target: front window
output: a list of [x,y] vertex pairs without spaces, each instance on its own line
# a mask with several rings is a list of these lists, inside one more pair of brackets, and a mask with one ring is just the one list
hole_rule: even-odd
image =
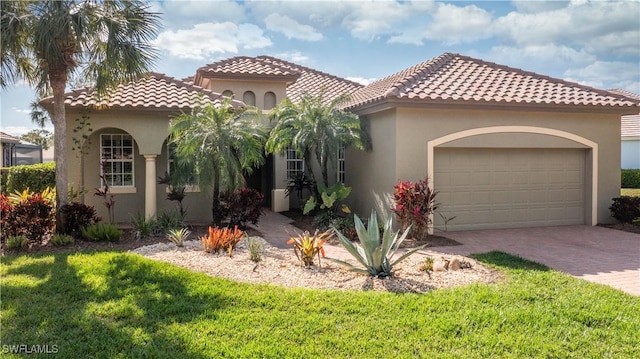
[[110,187],[127,187],[134,186],[134,151],[133,140],[130,135],[122,134],[101,134],[101,161],[104,165],[103,168],[104,180],[102,186],[105,180]]
[[287,174],[287,178],[290,179],[296,178],[300,172],[304,172],[304,162],[303,158],[299,158],[294,148],[289,147],[286,152]]

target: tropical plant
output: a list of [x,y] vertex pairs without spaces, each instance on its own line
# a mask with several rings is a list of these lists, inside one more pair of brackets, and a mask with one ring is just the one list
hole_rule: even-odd
[[99,242],[105,241],[110,242],[118,242],[122,235],[122,231],[118,229],[116,225],[112,224],[106,224],[99,223],[95,224],[92,224],[82,229],[82,234],[83,238],[90,241]]
[[354,243],[346,237],[340,231],[335,230],[338,236],[339,241],[347,250],[364,268],[357,267],[345,261],[334,259],[331,260],[347,266],[353,271],[365,273],[375,277],[387,277],[392,275],[393,266],[426,246],[415,247],[394,260],[393,257],[401,244],[406,238],[410,228],[407,228],[399,238],[398,232],[392,230],[392,222],[389,218],[384,224],[382,237],[379,230],[376,211],[372,211],[371,215],[368,222],[368,228],[366,228],[361,219],[355,214],[354,219],[356,230],[358,234],[359,243]]
[[289,197],[292,192],[295,192],[300,203],[304,202],[303,201],[303,194],[306,188],[311,194],[316,187],[315,182],[306,175],[302,170],[298,172],[293,174],[287,181],[287,186],[285,190],[285,197]]
[[8,196],[10,202],[15,205],[22,203],[26,201],[31,197],[38,194],[44,199],[52,203],[53,204],[55,200],[56,195],[55,194],[55,188],[50,187],[46,187],[42,192],[33,192],[28,188],[21,191],[16,191]]
[[220,105],[207,104],[195,107],[190,114],[184,113],[172,120],[170,131],[172,142],[176,144],[176,173],[171,173],[178,179],[182,178],[186,182],[187,178],[193,178],[202,189],[212,188],[212,216],[214,225],[219,225],[223,218],[220,195],[222,191],[238,189],[245,184],[243,173],[251,174],[254,168],[264,163],[264,145],[267,135],[267,129],[258,123],[259,113],[256,108],[245,108],[237,109],[232,106],[231,99],[226,98]]
[[26,249],[28,245],[29,240],[28,239],[25,235],[18,235],[16,236],[9,236],[7,239],[6,246],[7,244],[7,249],[12,250],[17,250]]
[[264,195],[256,190],[244,187],[233,191],[228,191],[222,194],[220,199],[221,217],[228,220],[230,226],[238,226],[245,229],[248,223],[256,224],[262,214],[262,203],[264,199]]
[[108,212],[109,219],[109,223],[112,224],[115,222],[115,196],[111,193],[109,183],[107,179],[107,167],[108,163],[105,161],[101,161],[101,171],[99,176],[103,186],[99,188],[95,188],[94,196],[102,197],[104,205]]
[[233,250],[238,242],[245,236],[245,233],[236,226],[232,229],[228,228],[213,227],[209,226],[207,235],[201,237],[205,253],[217,253],[221,250],[227,250],[230,256],[232,256]]
[[134,233],[135,239],[141,239],[145,237],[158,234],[161,230],[156,218],[146,218],[143,213],[139,212],[131,216],[131,223]]
[[51,241],[54,245],[60,247],[75,243],[75,240],[73,236],[66,234],[61,234],[57,233],[52,236]]
[[[340,146],[346,148],[353,147],[363,150],[370,149],[370,140],[367,134],[361,128],[358,116],[340,108],[341,104],[349,98],[345,94],[329,101],[324,97],[325,93],[323,92],[316,96],[307,94],[302,97],[299,103],[294,103],[286,98],[276,107],[272,110],[269,116],[271,121],[277,121],[269,136],[266,146],[267,153],[285,154],[288,148],[293,148],[300,157],[304,158],[307,175],[316,182],[329,186],[329,177],[328,172],[331,163],[337,168],[337,153]],[[316,159],[320,169],[320,176],[315,176],[311,163],[312,155]]]
[[173,184],[172,178],[168,172],[165,172],[164,176],[160,176],[158,179],[158,184],[168,185],[166,199],[170,201],[174,201],[177,203],[178,211],[183,219],[186,215],[186,211],[183,205],[183,201],[187,195],[185,194],[186,188],[186,184]]
[[160,233],[166,233],[170,230],[174,229],[178,229],[184,227],[184,218],[179,211],[175,210],[165,210],[158,213],[156,217],[157,231]]
[[101,220],[100,217],[96,216],[96,212],[94,207],[78,202],[71,202],[66,204],[59,210],[63,219],[64,227],[60,230],[61,234],[69,234],[77,238],[81,237],[81,230],[89,225],[97,223]]
[[67,169],[65,91],[71,75],[81,77],[95,84],[95,91],[100,95],[104,95],[116,84],[137,79],[150,70],[157,53],[148,43],[156,37],[159,27],[159,16],[149,11],[150,5],[138,0],[125,1],[61,0],[57,1],[2,1],[0,25],[2,34],[0,83],[2,87],[24,80],[38,88],[43,95],[50,90],[52,94],[51,120],[54,126],[54,142],[56,169],[57,209],[65,204],[68,185]]
[[250,259],[254,262],[256,263],[261,261],[262,259],[262,252],[264,249],[264,245],[261,241],[254,237],[250,237],[248,241],[248,247],[250,255]]
[[[397,215],[403,230],[412,227],[410,234],[416,239],[421,240],[426,239],[433,226],[432,215],[436,213],[439,206],[435,199],[438,193],[429,184],[428,179],[423,179],[414,183],[410,181],[401,181],[394,186],[393,200],[394,204],[391,211]],[[447,218],[440,214],[446,224],[456,217]]]
[[319,265],[320,267],[320,256],[325,257],[325,251],[323,247],[324,245],[332,235],[332,231],[327,231],[320,233],[317,229],[312,236],[309,231],[305,231],[303,234],[299,234],[295,237],[291,237],[287,243],[288,244],[293,244],[293,249],[296,256],[305,267],[312,266],[314,265],[313,260],[317,256]]
[[621,197],[613,198],[613,203],[609,208],[614,218],[623,223],[633,223],[635,218],[640,218],[640,197],[622,196]]
[[184,245],[184,241],[189,237],[191,233],[188,229],[184,228],[181,228],[177,229],[172,229],[167,232],[167,239],[171,241],[173,243],[178,247],[183,247]]
[[18,202],[14,204],[7,196],[2,195],[0,199],[2,203],[2,216],[0,219],[0,237],[4,239],[10,236],[14,236],[25,235],[30,241],[37,242],[42,242],[51,234],[54,229],[54,211],[53,202],[46,198],[41,193],[29,194],[24,198],[19,198]]

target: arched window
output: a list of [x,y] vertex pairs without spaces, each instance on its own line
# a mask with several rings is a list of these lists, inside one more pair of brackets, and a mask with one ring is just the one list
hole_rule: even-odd
[[226,90],[221,94],[226,97],[233,98],[234,94],[233,92],[229,90]]
[[273,109],[276,105],[276,95],[272,92],[270,91],[265,93],[264,98],[264,108],[265,110],[269,110]]
[[255,106],[256,104],[256,99],[255,94],[251,91],[246,91],[243,96],[243,101],[246,105]]

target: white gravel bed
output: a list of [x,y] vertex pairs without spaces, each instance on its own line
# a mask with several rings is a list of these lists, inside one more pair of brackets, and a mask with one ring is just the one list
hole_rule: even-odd
[[[240,282],[272,284],[290,288],[298,287],[339,290],[365,290],[424,293],[434,289],[455,287],[475,283],[492,283],[502,280],[502,274],[470,258],[443,254],[426,250],[420,251],[394,266],[394,274],[392,278],[379,279],[350,271],[341,265],[322,257],[320,265],[307,268],[301,266],[292,249],[281,249],[271,246],[259,237],[254,237],[264,243],[262,259],[259,263],[251,262],[246,239],[240,242],[230,258],[227,253],[211,254],[203,251],[200,240],[186,241],[183,248],[177,247],[172,243],[158,243],[130,251],[152,259],[169,263],[195,271]],[[471,268],[438,272],[425,272],[420,270],[427,256],[449,259],[458,258],[459,262],[469,263]],[[326,256],[346,260],[352,263],[357,263],[343,248],[329,245],[325,245]]]

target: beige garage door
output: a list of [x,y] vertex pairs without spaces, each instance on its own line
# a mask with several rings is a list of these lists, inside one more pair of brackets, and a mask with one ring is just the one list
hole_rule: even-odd
[[[435,148],[434,184],[439,193],[437,199],[441,204],[441,212],[449,218],[456,216],[448,225],[448,230],[460,230],[584,224],[585,188],[585,167],[586,151],[581,149],[505,149],[461,148]],[[436,217],[436,225],[440,228],[443,222]]]

